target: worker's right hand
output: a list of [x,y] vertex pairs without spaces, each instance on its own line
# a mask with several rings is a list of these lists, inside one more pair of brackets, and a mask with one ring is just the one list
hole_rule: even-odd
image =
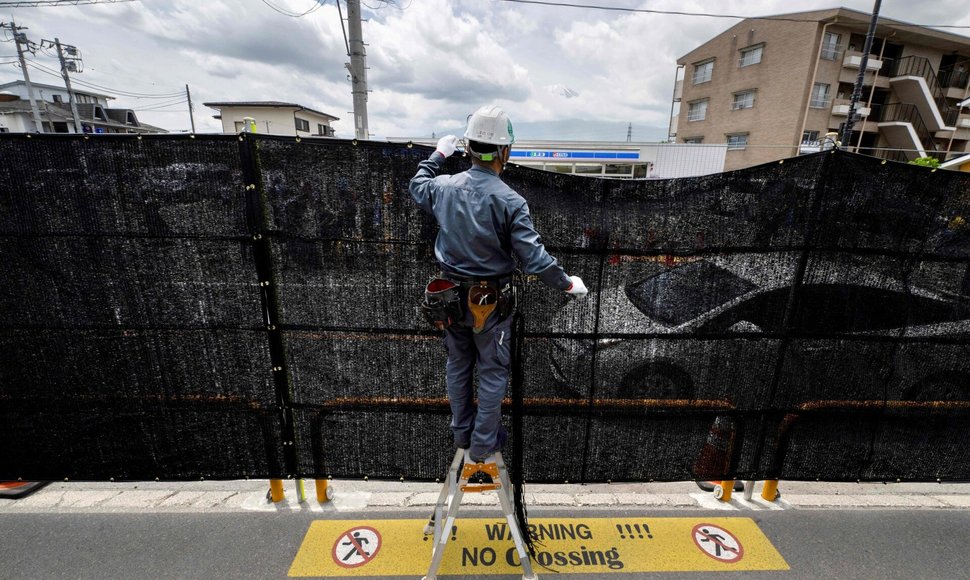
[[446,158],[451,156],[456,151],[458,139],[453,135],[447,135],[438,140],[436,151],[442,154]]
[[584,297],[588,292],[588,290],[581,278],[577,276],[570,276],[571,286],[566,291],[567,294],[573,295],[579,298]]

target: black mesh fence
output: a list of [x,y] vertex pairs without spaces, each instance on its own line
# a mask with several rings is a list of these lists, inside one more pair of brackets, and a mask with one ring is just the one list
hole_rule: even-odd
[[[430,149],[393,144],[252,136],[4,136],[0,148],[0,479],[178,479],[300,476],[436,479],[452,456],[441,341],[415,310],[425,282],[437,271],[432,246],[437,226],[410,201],[407,184]],[[734,172],[687,179],[632,181],[585,178],[510,167],[502,178],[526,198],[546,248],[591,288],[590,296],[574,301],[526,276],[522,346],[524,478],[528,481],[576,482],[708,479],[941,480],[970,479],[970,454],[963,452],[970,404],[970,175],[898,164],[836,151],[805,156]],[[468,160],[454,157],[445,171],[462,171]]]

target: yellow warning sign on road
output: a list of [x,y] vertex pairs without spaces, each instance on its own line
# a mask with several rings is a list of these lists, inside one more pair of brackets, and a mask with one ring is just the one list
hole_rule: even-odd
[[[741,517],[681,518],[530,518],[530,525],[537,540],[537,563],[565,574],[696,571],[788,570],[789,566],[753,520]],[[312,523],[289,571],[291,577],[324,576],[361,576],[424,575],[430,563],[433,539],[423,533],[426,520],[319,520]],[[439,574],[468,575],[516,574],[522,572],[507,523],[500,519],[470,519],[459,519],[451,529]]]

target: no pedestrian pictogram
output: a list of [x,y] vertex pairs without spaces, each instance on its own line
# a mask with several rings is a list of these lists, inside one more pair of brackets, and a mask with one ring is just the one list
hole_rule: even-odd
[[742,559],[744,552],[741,543],[735,536],[723,528],[713,525],[701,523],[695,526],[692,531],[692,536],[695,543],[705,554],[716,560],[727,563],[733,563]]
[[332,548],[333,561],[338,565],[345,568],[356,568],[364,565],[374,559],[381,546],[381,537],[378,531],[371,527],[362,526],[353,528],[339,536]]

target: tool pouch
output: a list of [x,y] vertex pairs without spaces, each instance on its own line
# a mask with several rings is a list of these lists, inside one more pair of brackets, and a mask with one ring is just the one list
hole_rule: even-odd
[[488,318],[497,308],[499,299],[499,293],[495,286],[484,281],[476,285],[470,287],[468,291],[468,305],[474,319],[473,330],[474,333],[481,333]]
[[427,285],[425,291],[421,309],[426,319],[438,330],[443,330],[462,320],[464,315],[462,308],[459,285],[449,280],[434,277]]

